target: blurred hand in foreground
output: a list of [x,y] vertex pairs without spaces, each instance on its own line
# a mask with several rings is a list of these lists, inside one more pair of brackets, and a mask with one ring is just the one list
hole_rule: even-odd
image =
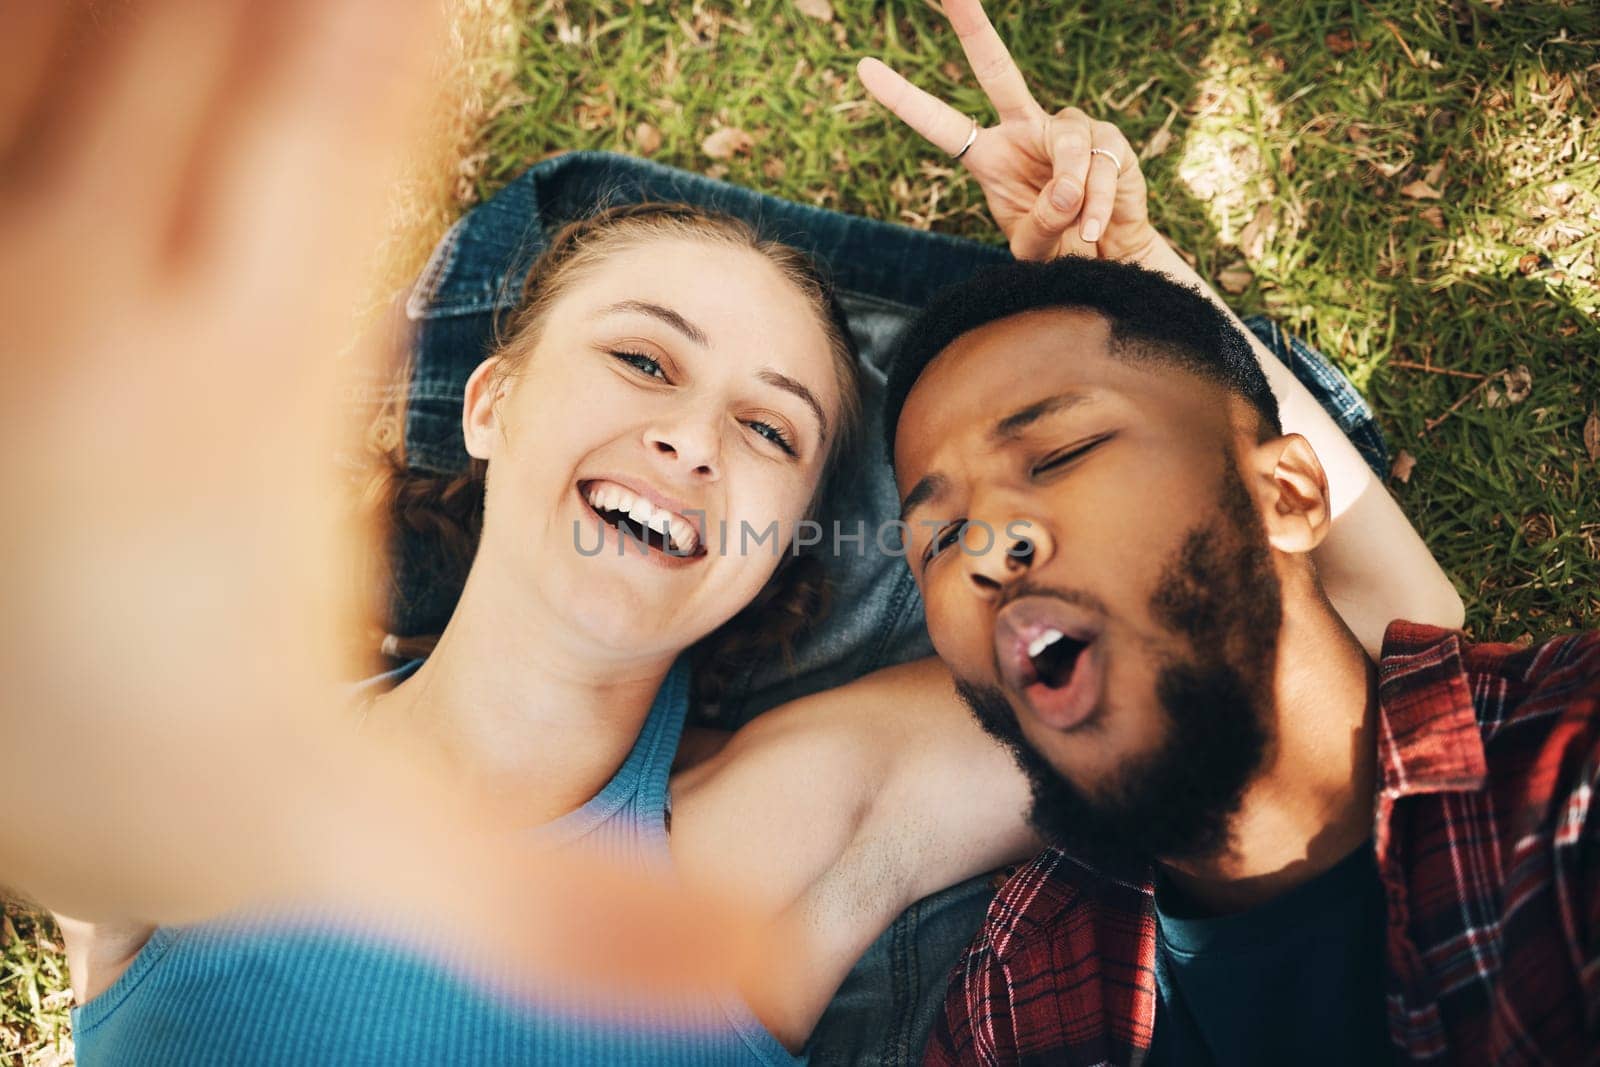
[[638,979],[728,976],[746,933],[729,915],[576,856],[512,855],[489,830],[504,824],[488,801],[458,797],[414,766],[359,745],[343,730],[335,650],[354,608],[332,592],[371,544],[344,541],[331,453],[337,438],[339,360],[367,358],[348,344],[398,156],[418,137],[440,4],[383,0],[149,0],[113,4],[25,3],[0,6],[0,354],[0,451],[10,458],[12,503],[0,540],[0,652],[7,762],[0,776],[0,882],[86,919],[192,920],[250,900],[318,897],[377,914],[411,913],[536,964]]

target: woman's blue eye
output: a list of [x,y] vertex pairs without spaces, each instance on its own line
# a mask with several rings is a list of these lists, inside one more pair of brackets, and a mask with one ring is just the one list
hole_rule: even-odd
[[759,435],[771,441],[791,457],[797,455],[793,445],[782,431],[768,423],[759,421],[752,421],[747,424]]
[[652,357],[643,353],[618,350],[609,354],[649,376],[667,380],[660,362]]

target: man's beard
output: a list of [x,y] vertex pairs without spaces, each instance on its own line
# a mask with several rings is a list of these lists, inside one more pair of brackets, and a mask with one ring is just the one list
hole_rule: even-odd
[[1230,455],[1221,485],[1219,514],[1213,521],[1191,530],[1167,567],[1150,601],[1154,617],[1188,648],[1159,668],[1155,693],[1164,728],[1155,748],[1125,763],[1090,793],[1065,780],[1023,736],[1015,712],[1000,689],[957,680],[957,688],[983,727],[1010,749],[1032,786],[1031,824],[1051,843],[1110,872],[1134,878],[1152,859],[1191,859],[1214,855],[1227,845],[1230,821],[1271,746],[1272,683],[1281,615],[1281,597],[1263,527]]

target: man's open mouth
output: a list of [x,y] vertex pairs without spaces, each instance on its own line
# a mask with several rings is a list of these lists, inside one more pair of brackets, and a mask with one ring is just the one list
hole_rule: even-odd
[[656,504],[634,490],[610,480],[595,479],[578,483],[579,494],[601,520],[637,543],[660,554],[686,559],[700,558],[707,554],[697,525],[680,514]]
[[996,618],[994,648],[1000,677],[1005,687],[1022,699],[1039,719],[1058,730],[1069,730],[1090,718],[1100,699],[1100,659],[1096,642],[1100,634],[1100,621],[1092,611],[1050,596],[1030,595],[1009,603]]
[[1066,636],[1059,630],[1050,628],[1029,644],[1027,651],[1028,659],[1038,682],[1052,689],[1059,689],[1065,686],[1070,679],[1078,657],[1085,647],[1085,643]]

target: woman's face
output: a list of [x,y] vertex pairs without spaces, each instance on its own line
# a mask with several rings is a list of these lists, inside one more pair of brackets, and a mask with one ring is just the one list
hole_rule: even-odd
[[469,381],[464,421],[469,452],[489,462],[484,530],[475,570],[524,592],[586,642],[630,658],[677,654],[750,603],[773,573],[813,497],[836,426],[841,398],[827,335],[806,298],[756,251],[677,237],[614,253],[576,280],[554,301],[516,373],[502,381],[485,365]]

